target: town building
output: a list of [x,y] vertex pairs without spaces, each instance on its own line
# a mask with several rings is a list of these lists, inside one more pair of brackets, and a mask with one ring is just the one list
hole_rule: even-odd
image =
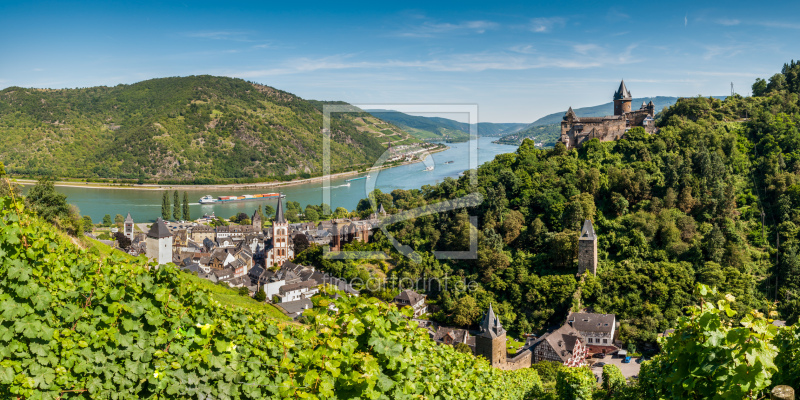
[[214,228],[210,226],[206,225],[195,225],[191,230],[191,239],[195,242],[200,243],[204,243],[205,239],[208,239],[212,241],[216,241],[216,233]]
[[588,272],[595,276],[597,272],[598,257],[597,252],[597,244],[598,238],[593,228],[593,225],[591,221],[587,219],[584,223],[578,241],[578,273],[583,274]]
[[573,357],[573,352],[581,353],[583,345],[581,344],[582,338],[579,332],[569,324],[565,324],[558,329],[544,335],[536,341],[532,347],[533,351],[533,362],[536,363],[543,361],[551,361],[561,363],[565,363]]
[[616,320],[614,314],[580,313],[570,313],[567,318],[567,323],[577,331],[583,339],[583,343],[588,346],[591,354],[603,353],[608,354],[615,352],[619,350],[614,344],[614,340],[616,332]]
[[427,306],[425,302],[426,296],[418,293],[412,290],[404,290],[394,298],[394,302],[397,304],[398,308],[406,307],[411,307],[413,310],[413,317],[417,318],[427,312]]
[[567,149],[579,148],[585,142],[595,138],[602,142],[618,140],[630,129],[634,127],[643,127],[647,133],[657,133],[654,121],[655,106],[652,101],[647,104],[643,104],[639,110],[631,111],[632,97],[623,80],[614,95],[614,115],[599,117],[578,117],[570,106],[561,123],[561,135],[558,141],[565,145]]
[[318,287],[318,282],[314,279],[291,284],[284,285],[280,287],[278,293],[275,297],[277,303],[290,302],[310,297],[319,292]]
[[156,222],[152,224],[148,233],[147,232],[146,247],[146,255],[148,259],[155,261],[160,265],[166,264],[172,261],[173,257],[173,236],[169,229],[161,218],[158,218]]

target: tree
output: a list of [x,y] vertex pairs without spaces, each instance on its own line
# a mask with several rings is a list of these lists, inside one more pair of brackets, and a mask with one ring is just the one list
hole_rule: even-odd
[[110,227],[112,224],[112,220],[110,214],[106,214],[103,218],[103,226],[108,227]]
[[348,214],[349,213],[347,209],[343,207],[337,207],[334,213],[334,217],[337,218],[345,218]]
[[46,178],[38,181],[36,185],[29,190],[26,200],[29,206],[36,212],[38,216],[50,223],[54,223],[59,218],[65,218],[69,216],[70,211],[68,203],[66,201],[66,195],[57,192],[52,181]]
[[767,92],[767,81],[762,78],[757,78],[751,88],[752,90],[752,95],[755,96],[764,96]]
[[458,352],[468,354],[472,354],[472,351],[470,347],[465,343],[459,343],[461,342],[454,344],[454,349]]
[[310,245],[309,241],[306,235],[302,233],[298,233],[293,239],[294,251],[296,255],[301,253],[307,249]]
[[315,221],[319,219],[319,215],[316,210],[307,208],[305,212],[305,216],[306,220],[311,221]]
[[84,230],[91,230],[92,226],[93,226],[93,222],[90,216],[86,215],[85,215],[81,218],[83,218],[83,226]]
[[177,190],[175,190],[173,194],[173,210],[172,215],[174,220],[180,220],[181,213],[179,212],[181,211],[180,206],[180,201],[179,194]]
[[559,400],[591,400],[596,381],[594,376],[588,367],[576,367],[572,368],[568,367],[559,370],[557,375],[556,386],[556,392]]
[[458,326],[468,326],[473,324],[481,313],[481,311],[478,307],[476,300],[471,295],[464,295],[456,304],[452,316],[453,323]]
[[183,193],[183,202],[182,215],[182,219],[186,221],[190,221],[191,220],[190,215],[189,202],[188,198],[188,194],[185,190]]
[[602,387],[606,392],[607,398],[613,398],[612,395],[626,385],[626,380],[617,366],[613,364],[605,364],[602,369]]
[[162,204],[161,211],[162,219],[166,221],[170,219],[170,207],[169,196],[168,192],[164,191],[162,198]]
[[113,235],[116,240],[119,247],[124,250],[131,246],[131,240],[122,232],[117,232]]
[[114,218],[114,223],[119,225],[124,223],[124,217],[120,214],[116,214]]
[[261,286],[254,296],[254,300],[261,302],[264,302],[266,299],[266,295],[262,287]]
[[264,211],[263,216],[265,217],[261,220],[263,221],[266,221],[266,219],[271,218],[275,213],[276,212],[274,208],[273,207],[269,205],[265,205],[264,207]]
[[243,286],[238,289],[238,294],[241,296],[249,296],[249,290],[247,287]]

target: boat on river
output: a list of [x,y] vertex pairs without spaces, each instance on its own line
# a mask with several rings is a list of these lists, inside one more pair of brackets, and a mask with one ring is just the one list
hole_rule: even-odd
[[265,200],[286,197],[278,193],[268,193],[266,194],[247,195],[235,196],[220,196],[216,198],[210,195],[203,196],[199,201],[200,204],[205,204],[228,203],[246,201]]
[[366,175],[364,176],[348,179],[346,179],[345,182],[350,182],[358,180],[366,179],[370,177],[370,175]]

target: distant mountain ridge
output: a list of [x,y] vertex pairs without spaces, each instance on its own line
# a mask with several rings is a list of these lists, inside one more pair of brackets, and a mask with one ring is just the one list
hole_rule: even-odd
[[[415,116],[393,110],[371,109],[365,111],[382,120],[387,121],[405,130],[416,137],[425,140],[437,139],[459,141],[469,139],[470,129],[470,124],[441,117],[435,117]],[[477,136],[500,136],[518,131],[529,125],[525,123],[501,123],[479,122],[477,126]]]
[[[22,176],[55,175],[62,177],[111,180],[122,179],[188,183],[281,180],[322,174],[323,105],[347,103],[310,101],[284,91],[240,79],[204,75],[153,79],[129,85],[58,90],[11,87],[0,91],[0,135],[3,139],[0,158],[10,173]],[[356,169],[371,165],[390,145],[420,143],[398,127],[357,109],[352,113],[336,113],[331,120],[331,172]]]

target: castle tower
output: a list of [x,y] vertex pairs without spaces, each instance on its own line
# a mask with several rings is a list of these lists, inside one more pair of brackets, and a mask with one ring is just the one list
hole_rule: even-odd
[[251,219],[252,225],[253,227],[257,228],[258,231],[261,232],[262,224],[261,216],[260,215],[256,209]]
[[285,218],[281,198],[279,198],[272,227],[273,255],[272,262],[280,266],[291,258],[293,258],[289,244],[288,223]]
[[505,365],[507,352],[506,347],[506,332],[494,312],[491,303],[489,309],[485,315],[480,325],[480,332],[476,337],[476,346],[475,351],[476,355],[481,356],[489,360],[492,366]]
[[133,242],[134,238],[134,222],[129,212],[124,222],[124,232],[123,230],[124,236],[125,236]]
[[628,91],[625,85],[623,80],[620,85],[618,90],[615,93],[613,98],[614,100],[614,115],[622,115],[631,112],[631,107],[632,97],[630,91]]
[[173,236],[169,229],[161,218],[159,217],[155,223],[154,223],[147,234],[146,243],[146,255],[148,259],[155,261],[160,265],[164,265],[172,261],[173,245]]
[[595,275],[596,273],[598,260],[597,253],[597,236],[593,228],[592,222],[588,219],[584,222],[578,242],[578,271],[580,275],[588,271]]

